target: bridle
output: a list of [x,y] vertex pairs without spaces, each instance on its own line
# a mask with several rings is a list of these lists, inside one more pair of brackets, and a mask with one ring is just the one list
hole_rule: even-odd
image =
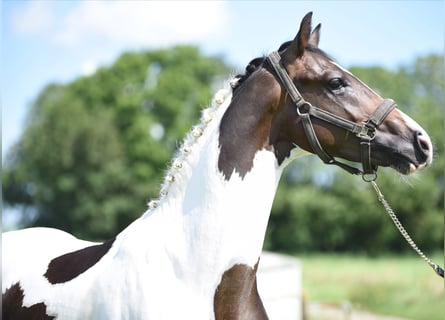
[[[371,141],[376,137],[376,130],[388,115],[396,106],[395,102],[390,99],[385,99],[369,117],[366,121],[360,123],[356,123],[314,106],[305,100],[294,84],[281,62],[281,57],[279,53],[274,51],[266,59],[273,68],[281,83],[286,90],[296,107],[297,114],[301,119],[305,133],[314,153],[326,164],[333,164],[338,166],[352,174],[361,175],[366,182],[373,181],[377,178],[377,166],[371,164]],[[342,128],[356,135],[360,140],[360,147],[362,170],[339,161],[325,151],[321,145],[314,130],[311,120],[311,116],[322,120],[326,122]]]
[[[378,199],[381,203],[399,231],[415,252],[430,265],[439,276],[444,277],[444,269],[435,263],[422,252],[417,246],[403,226],[381,192],[376,183],[377,175],[377,166],[371,165],[371,141],[376,137],[376,130],[388,115],[396,106],[395,102],[390,99],[384,99],[383,101],[369,117],[366,121],[359,123],[353,122],[321,109],[314,106],[304,99],[294,84],[281,62],[281,57],[278,52],[272,52],[266,59],[275,71],[280,81],[295,104],[297,113],[301,119],[305,133],[313,151],[327,164],[333,164],[338,166],[352,174],[361,175],[364,181],[371,183],[377,195]],[[356,135],[360,140],[360,147],[362,170],[338,161],[324,150],[319,141],[313,127],[311,120],[311,116],[322,120],[326,122],[342,128]]]

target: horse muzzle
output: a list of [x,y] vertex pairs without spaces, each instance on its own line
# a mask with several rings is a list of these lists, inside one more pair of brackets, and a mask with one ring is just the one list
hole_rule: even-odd
[[388,166],[405,175],[409,175],[427,167],[432,163],[433,155],[433,145],[429,136],[421,127],[410,118],[404,115],[410,121],[406,121],[407,126],[405,127],[409,132],[404,135],[385,134],[384,132],[379,132],[372,147],[372,162],[380,166]]

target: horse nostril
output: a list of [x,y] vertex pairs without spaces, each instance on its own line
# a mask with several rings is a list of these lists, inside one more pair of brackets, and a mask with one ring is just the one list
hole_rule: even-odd
[[426,158],[427,158],[431,155],[430,154],[432,147],[430,139],[421,132],[419,131],[420,132],[416,132],[416,140],[418,148],[422,155]]

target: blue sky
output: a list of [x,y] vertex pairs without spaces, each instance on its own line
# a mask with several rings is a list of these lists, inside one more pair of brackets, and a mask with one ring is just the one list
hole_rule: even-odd
[[193,2],[117,1],[7,1],[2,1],[1,21],[2,27],[2,70],[1,74],[2,94],[2,160],[9,148],[19,137],[23,129],[28,107],[45,85],[51,82],[68,82],[80,75],[91,74],[98,66],[109,64],[124,51],[165,47],[180,43],[195,44],[201,47],[204,53],[222,56],[239,70],[252,58],[277,49],[281,43],[295,37],[302,16],[309,11],[313,11],[314,26],[322,22],[322,34],[320,46],[345,67],[356,65],[379,65],[390,68],[410,63],[418,56],[433,53],[443,54],[444,48],[444,1],[230,1],[226,2],[206,1]]

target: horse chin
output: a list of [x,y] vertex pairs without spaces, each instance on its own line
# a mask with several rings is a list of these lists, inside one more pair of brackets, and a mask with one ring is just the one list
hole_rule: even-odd
[[403,175],[409,175],[415,172],[416,171],[416,167],[412,164],[407,164],[409,165],[398,165],[390,166],[399,173]]
[[411,150],[402,149],[404,150],[402,151],[399,149],[382,148],[376,150],[371,154],[376,156],[372,158],[373,164],[378,166],[385,167],[389,167],[393,169],[399,173],[403,175],[410,175],[416,172],[424,169],[429,166],[432,162],[432,156],[425,157],[416,153]]
[[399,173],[403,175],[410,175],[414,173],[427,167],[428,164],[427,163],[419,165],[416,165],[412,163],[402,163],[404,164],[391,165],[390,167],[397,171]]

